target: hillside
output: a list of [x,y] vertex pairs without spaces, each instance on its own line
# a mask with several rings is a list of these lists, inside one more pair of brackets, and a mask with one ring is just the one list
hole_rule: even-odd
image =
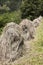
[[[13,56],[13,58],[12,57],[10,57],[10,59],[12,58],[13,60],[10,60],[9,62],[8,61],[5,61],[5,64],[4,61],[0,61],[0,65],[43,65],[43,18],[42,21],[40,21],[40,19],[38,17],[40,17],[40,16],[43,17],[43,0],[0,0],[0,60],[1,60],[1,57],[2,57],[2,60],[4,60],[4,57],[8,58],[8,56]],[[28,25],[27,21],[23,23],[23,26],[26,23],[26,25],[27,27],[24,26],[25,27],[21,26],[22,24],[20,25],[21,22],[22,22],[22,20],[27,19],[32,22],[31,23],[33,23],[33,26],[32,25],[30,26],[30,25]],[[15,48],[17,48],[17,50],[16,51],[19,53],[17,55],[18,55],[18,57],[19,57],[18,60],[16,59],[14,60],[14,56],[13,55],[15,55],[17,57],[16,55],[16,53],[13,53],[13,52],[9,52],[9,49],[10,49],[10,51],[15,51],[14,46],[15,46]],[[11,25],[11,27],[10,26],[8,26],[8,30],[6,26],[7,25],[7,23],[11,23],[12,22],[15,23],[15,24]],[[3,31],[4,29],[3,28],[6,27],[7,30],[5,30],[5,33],[3,34]],[[38,20],[36,20],[36,23],[33,21],[38,18]],[[35,32],[35,25],[36,25],[37,28],[36,28],[36,32]],[[40,25],[37,27],[37,23],[39,24],[40,23]],[[26,31],[27,34],[25,35],[24,31]],[[7,55],[7,52],[8,52],[8,54],[11,53],[11,55]],[[35,37],[33,37],[34,35],[33,34],[35,32]],[[8,33],[7,34],[5,34],[6,33],[6,31],[8,31]],[[19,52],[19,49],[22,49],[22,50],[20,50],[20,52]],[[17,46],[15,46],[16,44],[15,43],[17,43]],[[22,31],[22,27],[23,27],[23,31]],[[24,39],[28,39],[28,41]],[[8,43],[8,47],[7,47],[7,43]],[[40,22],[37,22],[39,20]],[[2,35],[2,38],[1,38],[1,35]],[[13,37],[13,40],[12,40],[12,37]],[[14,25],[14,27],[12,27]],[[25,28],[26,30],[24,30]],[[24,33],[23,35],[22,33]],[[12,44],[10,45],[10,43]],[[20,29],[19,29],[20,26]],[[14,37],[13,34],[14,34]],[[16,25],[16,24],[18,24]],[[36,24],[34,25],[34,24]],[[16,27],[16,26],[18,26]],[[10,31],[12,31],[10,32]],[[31,33],[31,32],[33,32]],[[10,34],[12,34],[10,35]],[[20,37],[19,36],[20,35]],[[14,43],[14,45],[13,44]],[[22,43],[24,43],[22,44]],[[25,47],[26,46],[26,48]],[[6,49],[8,49],[6,50]],[[22,50],[24,50],[22,51]],[[4,51],[6,51],[4,52]],[[10,62],[11,61],[11,63]],[[41,22],[41,23],[40,22]],[[32,29],[31,29],[32,28]],[[18,30],[19,29],[19,30]],[[8,34],[9,33],[9,34]],[[7,34],[8,34],[8,35]],[[7,36],[6,35],[7,35]],[[11,38],[10,37],[11,37]],[[21,41],[21,42],[20,42]],[[19,42],[20,42],[20,43]],[[4,45],[5,44],[5,45]],[[13,47],[13,48],[12,48]],[[25,49],[24,49],[25,48]],[[8,50],[8,51],[7,50]],[[19,56],[20,56],[20,57]]]
[[27,41],[27,46],[30,46],[30,50],[28,51],[26,55],[21,58],[17,60],[13,63],[7,64],[10,65],[43,65],[43,19],[39,26],[36,30],[36,32],[35,39],[30,41]]

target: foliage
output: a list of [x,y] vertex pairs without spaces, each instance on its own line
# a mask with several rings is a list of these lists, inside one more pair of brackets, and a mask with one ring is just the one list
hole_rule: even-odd
[[[3,10],[4,12],[11,11],[18,10],[21,3],[21,0],[0,0],[0,10],[3,14]],[[4,6],[5,6],[5,7],[4,8]],[[6,9],[7,9],[7,10],[6,11]]]
[[4,26],[5,26],[6,23],[12,22],[19,23],[21,19],[21,16],[20,11],[17,11],[9,13],[0,14],[0,28]]
[[42,11],[43,13],[43,0],[23,0],[22,3],[21,8],[20,8],[22,13],[21,16],[23,18],[28,18],[32,20],[40,15],[43,15]]

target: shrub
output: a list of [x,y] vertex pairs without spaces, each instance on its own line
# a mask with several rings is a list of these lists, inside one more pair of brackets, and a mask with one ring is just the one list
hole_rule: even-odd
[[40,15],[43,15],[43,0],[23,0],[22,3],[21,8],[20,8],[22,13],[21,16],[23,18],[28,18],[32,20]]
[[4,26],[5,26],[5,24],[10,22],[14,22],[18,24],[21,20],[21,16],[20,11],[16,11],[14,12],[8,13],[0,14],[0,28]]

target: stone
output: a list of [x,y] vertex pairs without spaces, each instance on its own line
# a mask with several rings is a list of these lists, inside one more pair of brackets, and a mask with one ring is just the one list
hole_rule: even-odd
[[33,21],[31,21],[27,19],[23,19],[20,23],[19,26],[21,27],[22,33],[21,34],[24,40],[29,40],[34,38],[35,32],[34,26],[32,22]]
[[38,27],[42,19],[42,16],[39,16],[39,17],[33,20],[33,24],[35,28]]
[[41,14],[38,18],[39,22],[41,22],[42,18]]
[[22,56],[23,56],[23,45],[24,47],[23,39],[21,35],[20,29],[21,30],[18,24],[12,22],[10,23],[9,23],[5,26],[2,34],[0,38],[0,61],[6,61],[11,62],[12,60],[12,62]]

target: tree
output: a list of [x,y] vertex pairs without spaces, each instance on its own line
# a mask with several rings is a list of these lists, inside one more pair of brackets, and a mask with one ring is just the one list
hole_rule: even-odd
[[21,8],[21,17],[24,18],[28,18],[32,20],[42,14],[43,10],[43,0],[23,0],[22,3],[20,10]]
[[[14,11],[19,9],[20,5],[22,0],[0,0],[0,4],[1,10],[0,8],[1,12],[4,8],[4,10],[9,9],[10,11]],[[5,5],[5,6],[4,7],[4,5]]]
[[8,7],[12,10],[17,10],[19,7],[22,0],[9,0],[9,3],[7,3]]

